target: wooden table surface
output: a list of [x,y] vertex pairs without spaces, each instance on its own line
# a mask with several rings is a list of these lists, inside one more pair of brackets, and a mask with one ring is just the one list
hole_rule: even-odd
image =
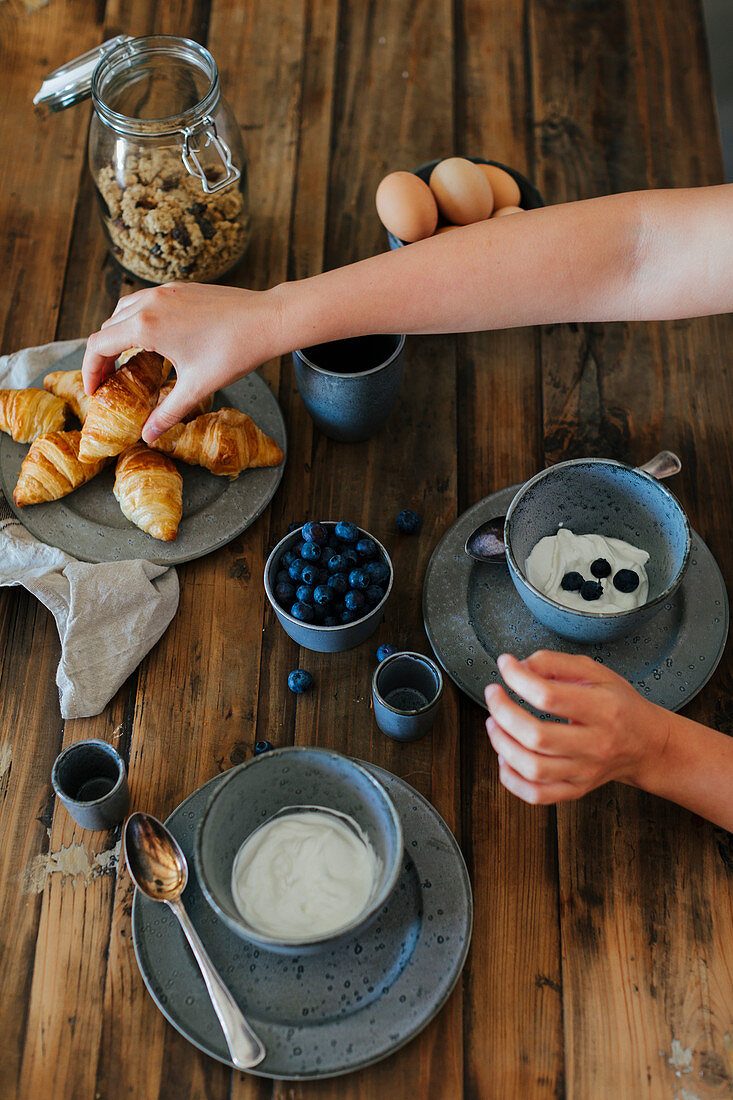
[[[162,639],[98,718],[61,721],[54,678],[60,650],[52,616],[20,588],[0,594],[0,630],[4,643],[0,697],[0,1096],[5,1097],[247,1100],[294,1097],[720,1098],[733,1094],[733,844],[730,836],[668,803],[616,784],[560,808],[529,808],[502,789],[479,709],[449,683],[433,734],[415,744],[397,745],[378,732],[368,700],[376,643],[387,640],[429,653],[421,615],[421,583],[432,548],[457,515],[479,498],[561,459],[595,454],[639,463],[665,446],[680,452],[685,466],[674,487],[731,586],[733,558],[730,318],[658,324],[574,325],[408,340],[402,395],[385,429],[367,445],[337,445],[316,431],[297,394],[289,359],[261,369],[283,407],[290,452],[282,485],[269,508],[248,531],[211,555],[180,567],[180,609]],[[132,287],[107,259],[85,160],[89,103],[42,121],[32,114],[31,99],[46,72],[118,32],[185,34],[209,46],[248,145],[255,236],[233,282],[258,289],[363,257],[386,248],[372,200],[382,174],[456,152],[488,156],[514,166],[533,179],[550,203],[640,188],[713,184],[723,179],[700,6],[697,0],[420,0],[175,0],[155,5],[142,0],[6,0],[0,6],[1,352],[90,333]],[[132,885],[117,863],[119,832],[89,833],[77,828],[50,791],[50,768],[61,747],[90,736],[114,742],[129,762],[133,806],[163,817],[208,778],[250,757],[256,739],[334,747],[392,770],[429,798],[462,844],[474,889],[475,925],[467,967],[447,1005],[417,1039],[385,1061],[354,1076],[307,1084],[275,1083],[231,1071],[189,1045],[161,1016],[142,984],[131,943]],[[290,521],[306,517],[355,519],[384,540],[394,557],[397,584],[385,621],[370,643],[335,657],[302,652],[282,633],[263,596],[265,554]],[[733,663],[729,649],[712,681],[684,711],[692,718],[731,729]],[[297,700],[286,688],[287,671],[300,665],[313,671],[318,689]],[[408,506],[424,517],[419,538],[397,536],[393,518]]]

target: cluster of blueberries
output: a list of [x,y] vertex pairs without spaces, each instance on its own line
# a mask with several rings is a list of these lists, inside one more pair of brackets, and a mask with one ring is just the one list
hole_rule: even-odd
[[[578,571],[571,571],[565,574],[561,582],[561,588],[565,591],[579,593],[583,600],[592,601],[599,599],[603,593],[603,587],[599,581],[611,575],[612,568],[609,562],[604,558],[597,558],[590,564],[590,572],[597,580],[586,580]],[[630,593],[636,590],[640,582],[638,574],[634,570],[620,569],[614,574],[612,582],[615,588],[622,593]]]
[[336,626],[352,622],[362,617],[379,604],[384,597],[390,575],[390,569],[375,541],[362,533],[352,522],[338,522],[330,531],[324,523],[310,521],[302,525],[301,536],[280,558],[274,584],[275,597],[282,608],[302,622],[328,626]]

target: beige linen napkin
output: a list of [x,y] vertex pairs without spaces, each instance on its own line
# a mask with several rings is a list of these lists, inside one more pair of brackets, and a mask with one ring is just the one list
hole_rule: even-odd
[[[140,560],[93,564],[78,561],[62,551],[42,543],[24,528],[0,493],[0,586],[23,585],[54,614],[63,650],[55,679],[59,689],[61,713],[64,718],[86,717],[100,713],[124,681],[166,630],[178,607],[179,589],[176,569]],[[0,357],[0,388],[21,388],[59,360],[84,344],[83,339],[49,344]]]

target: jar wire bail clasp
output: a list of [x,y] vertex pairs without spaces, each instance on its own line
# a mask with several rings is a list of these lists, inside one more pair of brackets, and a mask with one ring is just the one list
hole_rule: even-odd
[[[240,178],[241,172],[234,164],[230,148],[218,135],[216,125],[213,119],[208,116],[194,126],[181,130],[184,139],[181,157],[187,172],[200,179],[204,193],[211,194],[218,192]],[[225,170],[223,178],[215,180],[210,179],[199,157],[202,150],[210,147],[215,149]],[[205,139],[201,145],[201,139],[205,135]]]

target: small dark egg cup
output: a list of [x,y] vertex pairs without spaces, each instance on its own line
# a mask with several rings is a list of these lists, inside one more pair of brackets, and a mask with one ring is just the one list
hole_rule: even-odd
[[[579,643],[604,643],[636,631],[670,600],[683,578],[690,556],[691,538],[688,520],[678,500],[665,486],[644,471],[613,460],[590,458],[560,462],[529,479],[515,495],[507,512],[504,531],[507,563],[516,591],[533,615],[553,632]],[[555,535],[560,524],[577,535],[594,533],[623,540],[650,553],[646,568],[649,584],[648,600],[639,607],[612,613],[579,610],[562,605],[533,586],[526,577],[526,561],[534,546],[545,536]]]
[[[463,157],[474,164],[481,164],[492,165],[501,169],[511,176],[519,186],[520,192],[520,205],[522,209],[527,210],[539,208],[546,205],[544,200],[538,189],[523,175],[513,168],[496,161],[479,157]],[[433,170],[441,160],[447,158],[439,158],[423,164],[412,171],[427,184]],[[408,243],[400,239],[387,230],[389,245],[392,250],[403,247]]]
[[[348,623],[329,626],[301,621],[280,605],[275,595],[275,579],[283,553],[301,540],[301,527],[285,535],[269,554],[264,571],[264,584],[266,595],[281,626],[296,643],[312,651],[329,653],[340,652],[353,648],[369,638],[376,630],[383,617],[385,608],[393,586],[394,572],[391,559],[385,548],[376,537],[364,529],[358,528],[360,538],[370,538],[376,545],[380,557],[390,572],[383,598],[363,616]],[[324,521],[323,525],[331,533],[336,525],[336,521]]]

